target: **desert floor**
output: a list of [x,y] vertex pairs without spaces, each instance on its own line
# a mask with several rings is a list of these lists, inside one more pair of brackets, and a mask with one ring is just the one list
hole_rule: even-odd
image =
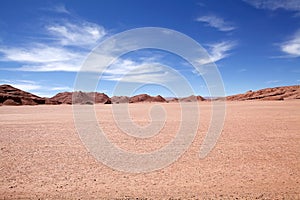
[[[210,122],[211,112],[211,104],[207,102],[200,102],[200,116],[198,132],[192,144],[182,156],[174,163],[162,169],[147,173],[132,173],[117,171],[99,162],[90,154],[81,141],[74,125],[72,105],[42,106],[22,106],[16,107],[0,106],[0,199],[47,199],[166,199],[256,199],[300,199],[300,101],[289,101],[265,102],[259,101],[237,102],[227,102],[226,117],[223,130],[214,149],[203,159],[199,159],[199,149],[202,143]],[[164,107],[167,117],[165,127],[156,135],[147,139],[134,138],[123,133],[117,128],[111,111],[112,105],[95,105],[96,113],[100,125],[111,141],[121,148],[139,153],[152,151],[162,147],[172,140],[180,124],[180,107],[175,103],[158,104]],[[155,104],[145,103],[128,105],[131,117],[137,124],[146,125],[150,122],[149,109]]]

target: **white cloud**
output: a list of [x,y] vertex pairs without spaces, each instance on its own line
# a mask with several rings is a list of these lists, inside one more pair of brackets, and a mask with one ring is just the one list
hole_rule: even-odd
[[71,13],[66,7],[64,4],[57,4],[53,6],[49,6],[40,8],[42,10],[49,11],[61,14],[64,14],[71,15]]
[[238,70],[239,73],[246,72],[248,70],[244,68],[242,68]]
[[48,85],[44,85],[41,83],[45,81],[41,81],[23,80],[14,80],[0,79],[0,85],[5,84],[7,84],[19,89],[24,90],[22,91],[30,92],[38,96],[43,97],[50,97],[54,96],[57,92],[71,91],[73,90],[71,87],[58,85],[54,86],[49,86],[49,83],[46,84]]
[[55,37],[55,39],[59,41],[61,45],[68,46],[90,47],[95,46],[99,40],[105,36],[106,32],[104,28],[94,23],[86,22],[80,22],[74,23],[67,22],[63,23],[59,23],[50,25],[46,27],[50,34]]
[[280,47],[283,52],[287,54],[291,57],[300,57],[300,31],[299,29],[290,40],[283,43],[282,43]]
[[272,80],[265,82],[268,84],[272,84],[280,82],[280,80]]
[[120,60],[115,63],[104,72],[103,79],[105,80],[120,81],[125,82],[148,83],[163,83],[176,80],[176,78],[169,67],[162,64],[158,62],[154,62],[153,58],[149,60],[144,60],[141,62],[137,62],[127,59]]
[[11,47],[0,48],[0,53],[4,54],[3,55],[2,59],[4,60],[11,61],[31,63],[48,63],[62,61],[69,61],[75,59],[79,56],[81,57],[79,53],[72,52],[71,50],[59,47],[48,46],[43,44],[36,44],[36,45],[24,47],[15,47],[9,48]]
[[31,43],[24,46],[12,47],[0,46],[0,60],[5,61],[12,61],[20,63],[22,67],[16,68],[12,68],[12,70],[29,71],[68,71],[75,72],[79,70],[81,65],[85,59],[93,45],[97,44],[97,41],[102,38],[105,34],[104,28],[95,24],[87,22],[73,23],[67,22],[63,24],[47,26],[47,30],[46,34],[50,34],[52,37],[48,43]]
[[243,0],[258,9],[267,9],[271,10],[284,9],[290,11],[295,11],[300,12],[300,1],[298,0]]
[[22,83],[24,84],[20,83],[19,84],[17,83],[13,83],[12,85],[17,88],[21,89],[22,90],[28,91],[32,91],[40,89],[41,87],[40,85],[30,84]]
[[233,26],[229,23],[224,21],[225,20],[221,18],[213,15],[208,15],[206,16],[198,17],[196,20],[196,21],[201,22],[203,22],[210,26],[215,28],[221,31],[231,31],[237,28]]
[[75,61],[65,62],[53,62],[40,64],[23,65],[23,66],[17,69],[17,70],[22,71],[41,72],[47,72],[58,71],[73,72],[78,72],[81,66],[81,61],[79,61],[73,60]]
[[29,80],[18,80],[14,81],[8,80],[0,80],[0,85],[3,84],[7,84],[12,85],[12,86],[25,91],[33,91],[38,90],[42,88],[41,85],[36,82]]
[[43,72],[52,71],[64,71],[75,72],[79,70],[81,65],[88,53],[89,52],[83,51],[74,51],[70,49],[57,46],[50,46],[39,44],[32,46],[33,47],[28,46],[25,48],[20,47],[20,48],[15,47],[9,48],[0,48],[0,51],[3,55],[1,60],[7,61],[11,61],[18,62],[22,64],[22,66],[18,68],[12,68],[11,70],[25,71],[40,72],[45,71]]
[[61,4],[54,6],[52,10],[53,11],[59,13],[70,14],[70,12],[66,9],[65,5]]
[[201,58],[196,61],[201,65],[210,64],[208,63],[216,62],[230,55],[228,52],[233,49],[234,46],[236,45],[235,42],[226,41],[222,42],[209,45],[208,54],[209,52],[209,58]]
[[58,87],[54,87],[50,88],[50,90],[55,91],[71,91],[72,89],[72,88],[64,86],[60,86]]

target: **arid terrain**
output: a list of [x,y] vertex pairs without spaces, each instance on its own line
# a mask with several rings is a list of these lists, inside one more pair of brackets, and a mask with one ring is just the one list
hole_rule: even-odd
[[[199,150],[210,123],[211,111],[211,101],[199,101],[200,117],[198,133],[192,144],[178,160],[166,168],[152,172],[139,174],[122,172],[112,169],[97,161],[89,153],[81,141],[76,131],[73,119],[72,105],[3,106],[0,107],[0,199],[152,199],[300,199],[300,100],[289,100],[285,101],[231,101],[227,103],[225,124],[222,132],[214,149],[203,159],[199,159]],[[95,104],[97,118],[101,127],[111,141],[121,148],[137,152],[149,152],[162,147],[172,140],[181,123],[179,103],[139,103],[137,104],[128,104],[131,117],[137,124],[144,125],[149,123],[149,109],[154,105],[162,106],[165,110],[167,118],[164,128],[154,137],[146,139],[136,139],[121,132],[116,126],[112,113],[112,106],[121,106],[110,104]]]
[[[95,92],[84,92],[80,91],[70,92],[61,92],[50,98],[44,97],[40,97],[34,94],[21,90],[10,85],[5,84],[0,86],[0,106],[5,105],[13,106],[26,105],[39,105],[76,104],[116,104],[123,103],[158,102],[162,103],[167,102],[188,102],[203,101],[220,100],[224,100],[224,98],[205,98],[201,96],[197,96],[191,95],[192,96],[178,98],[174,97],[170,97],[166,99],[159,95],[155,96],[151,96],[147,94],[139,94],[131,97],[125,96],[116,96],[110,97],[103,93]],[[274,101],[280,101],[287,100],[300,99],[300,85],[296,85],[292,86],[284,86],[272,88],[267,88],[256,91],[251,90],[243,94],[238,94],[225,97],[227,101],[247,101],[251,100]]]

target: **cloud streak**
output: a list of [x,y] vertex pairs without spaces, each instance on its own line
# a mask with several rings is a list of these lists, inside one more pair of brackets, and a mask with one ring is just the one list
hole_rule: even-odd
[[208,59],[204,58],[200,58],[196,61],[201,65],[203,65],[211,63],[216,62],[229,56],[230,55],[229,51],[231,51],[236,45],[236,43],[231,41],[224,41],[222,42],[208,45],[209,49],[208,48],[209,57]]
[[300,57],[300,30],[298,30],[291,39],[285,42],[280,45],[281,51],[289,55],[289,57]]
[[70,12],[66,9],[65,5],[61,4],[57,5],[52,9],[54,12],[66,14],[70,14]]
[[30,43],[23,46],[8,47],[6,46],[0,46],[1,61],[11,62],[15,62],[21,65],[19,68],[12,68],[8,70],[30,71],[35,72],[46,71],[44,72],[53,71],[70,71],[74,72],[79,70],[81,65],[92,48],[94,46],[107,34],[103,27],[93,23],[83,21],[74,23],[65,20],[56,24],[46,25],[45,34],[50,37],[50,40],[45,43]]
[[7,61],[23,62],[28,63],[48,63],[62,61],[69,61],[77,58],[81,55],[78,53],[76,53],[68,49],[62,48],[60,47],[50,46],[42,44],[35,44],[35,45],[24,47],[4,47],[0,48],[0,53],[4,54],[2,60]]
[[84,22],[74,23],[66,22],[64,23],[58,23],[50,25],[46,27],[47,30],[50,35],[54,36],[54,39],[58,41],[61,45],[66,46],[92,47],[93,46],[102,38],[106,35],[106,31],[103,27],[93,23],[88,22]]
[[300,1],[298,0],[244,0],[244,1],[258,9],[264,9],[273,10],[282,9],[290,11],[294,11],[298,12],[299,15],[300,13]]
[[34,91],[38,90],[42,88],[41,85],[33,81],[27,80],[17,80],[13,81],[9,80],[0,80],[0,85],[3,84],[8,84],[13,86],[19,89],[26,91]]
[[18,48],[16,47],[8,48],[10,47],[0,48],[0,53],[4,54],[2,55],[2,61],[11,61],[16,62],[21,64],[21,67],[8,69],[6,70],[29,71],[33,72],[37,72],[64,71],[73,72],[79,70],[81,65],[88,53],[87,51],[77,51],[66,48],[55,46],[50,46],[42,44],[36,44],[32,46],[22,47]]
[[129,59],[124,59],[119,60],[106,70],[102,78],[106,80],[125,82],[146,83],[163,83],[172,81],[177,80],[173,72],[170,67],[164,65],[157,61],[157,62],[153,61],[153,58],[149,60],[144,60],[140,62],[133,61]]
[[197,18],[196,21],[205,23],[206,24],[211,27],[218,29],[220,31],[225,31],[223,32],[231,31],[237,28],[233,26],[229,23],[224,21],[225,20],[221,18],[214,15],[205,15],[207,16],[202,16]]
[[[1,80],[0,81],[0,85],[3,84],[7,84],[12,85],[12,86],[25,91],[27,92],[31,92],[41,97],[50,97],[54,95],[58,92],[70,91],[74,90],[70,87],[57,85],[55,86],[44,85],[40,82],[44,82],[42,81],[22,80],[7,80],[3,79]],[[40,93],[40,91],[43,91],[43,93]]]
[[279,80],[270,80],[265,83],[269,84],[273,84],[278,83],[281,81]]

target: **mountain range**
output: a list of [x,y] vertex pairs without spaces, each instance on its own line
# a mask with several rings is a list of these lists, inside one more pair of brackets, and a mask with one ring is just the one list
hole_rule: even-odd
[[[0,86],[0,105],[33,105],[46,104],[50,105],[65,104],[92,104],[96,103],[107,104],[129,103],[150,102],[189,102],[202,101],[221,100],[225,100],[220,98],[203,98],[205,97],[190,95],[192,96],[181,98],[165,98],[159,95],[157,96],[151,96],[147,94],[141,94],[130,97],[124,96],[116,96],[110,97],[103,93],[95,92],[83,92],[79,91],[73,92],[65,92],[59,93],[54,96],[50,98],[40,97],[31,93],[21,90],[10,85],[5,84]],[[257,91],[249,91],[243,94],[232,95],[226,97],[226,101],[236,101],[259,100],[281,100],[300,99],[300,85],[295,85],[293,86],[286,86],[271,88],[262,89]]]

